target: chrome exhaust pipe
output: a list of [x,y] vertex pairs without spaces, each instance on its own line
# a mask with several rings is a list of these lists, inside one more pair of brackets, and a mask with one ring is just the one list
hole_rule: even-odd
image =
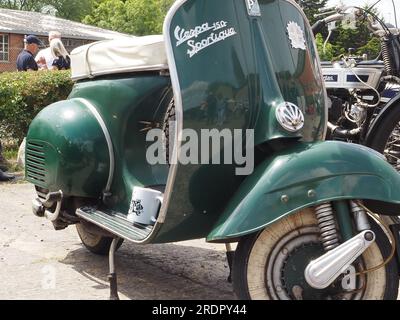
[[[44,217],[53,222],[58,219],[61,209],[61,207],[63,196],[61,189],[60,191],[47,194],[46,199],[43,200],[39,198],[34,199],[32,203],[32,210],[35,215],[39,217]],[[50,209],[56,202],[56,207],[53,213]]]

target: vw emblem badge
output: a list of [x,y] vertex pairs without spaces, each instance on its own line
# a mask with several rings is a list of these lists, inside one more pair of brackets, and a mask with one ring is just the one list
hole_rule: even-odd
[[276,117],[281,126],[286,130],[290,132],[296,132],[302,129],[304,125],[305,120],[304,115],[300,108],[294,104],[289,102],[283,102],[277,107],[276,112]]

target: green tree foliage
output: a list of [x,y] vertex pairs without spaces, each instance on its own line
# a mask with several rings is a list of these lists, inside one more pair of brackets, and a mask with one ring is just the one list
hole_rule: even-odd
[[85,16],[91,12],[92,6],[94,0],[0,0],[0,8],[14,9],[16,10],[33,11],[42,12],[42,9],[48,6],[52,6],[56,11],[56,16],[58,17],[76,21],[81,21]]
[[57,17],[80,22],[86,15],[90,13],[92,9],[93,1],[91,0],[46,0],[44,5],[50,5],[54,7],[57,11]]
[[10,9],[20,10],[31,11],[36,11],[41,8],[40,7],[39,1],[31,0],[0,0],[0,7]]
[[158,34],[162,32],[163,21],[168,10],[174,1],[175,0],[95,0],[93,12],[84,18],[83,22],[116,31],[137,35]]
[[94,5],[92,13],[84,18],[82,22],[100,27],[122,32],[131,33],[129,30],[131,28],[126,11],[125,5],[124,1],[118,0],[97,0]]
[[363,46],[359,48],[358,47],[357,54],[360,55],[367,54],[368,58],[368,59],[372,59],[376,58],[379,54],[381,49],[381,45],[379,39],[375,37],[373,37]]
[[344,28],[343,26],[339,26],[333,33],[331,42],[335,49],[335,55],[343,54],[347,53],[349,48],[354,48],[357,54],[360,55],[367,54],[368,58],[372,59],[376,57],[379,53],[381,49],[379,39],[375,37],[372,33],[368,28],[367,21],[357,21],[357,28],[355,29]]
[[[323,51],[324,46],[323,45],[328,34],[328,30],[325,30],[316,38],[318,50],[322,60],[331,60],[337,58],[343,54],[347,54],[349,49],[351,48],[355,49],[355,53],[360,56],[366,53],[369,59],[373,59],[378,56],[381,49],[379,39],[373,36],[372,32],[368,29],[366,21],[358,21],[356,30],[342,26],[341,22],[336,22],[337,28],[333,31],[328,43],[325,47],[325,51]],[[313,15],[321,8],[325,5],[327,1],[301,0],[296,0],[303,8],[310,22],[313,23],[317,20]],[[377,10],[373,10],[374,14],[378,14]]]
[[310,22],[311,25],[317,21],[319,19],[314,17],[314,15],[319,13],[318,9],[321,9],[325,7],[328,1],[329,0],[296,0],[297,4],[298,3],[305,13]]
[[325,42],[322,35],[320,33],[316,35],[316,41],[317,47],[320,57],[321,60],[324,61],[332,61],[335,55],[334,52],[333,45],[328,42],[324,47],[324,42]]
[[340,26],[335,30],[333,32],[331,37],[329,41],[332,45],[334,54],[334,56],[339,56],[342,54],[347,54],[350,48],[354,49],[357,55],[367,54],[369,59],[376,58],[380,51],[380,43],[378,38],[376,38],[368,28],[366,22],[357,22],[357,29],[350,29]]

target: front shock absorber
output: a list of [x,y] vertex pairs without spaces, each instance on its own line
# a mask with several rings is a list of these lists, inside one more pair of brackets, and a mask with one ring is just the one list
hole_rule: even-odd
[[338,232],[336,226],[336,222],[334,212],[331,203],[325,203],[315,207],[316,215],[318,221],[318,225],[321,231],[322,243],[325,251],[329,251],[339,246],[339,237]]
[[389,44],[389,40],[384,38],[381,40],[382,56],[383,60],[386,73],[386,74],[391,76],[394,75],[394,70],[392,61],[390,53]]
[[365,211],[358,203],[354,201],[350,201],[351,212],[352,212],[356,226],[357,231],[362,232],[360,231],[370,230],[371,226],[368,220],[368,217]]

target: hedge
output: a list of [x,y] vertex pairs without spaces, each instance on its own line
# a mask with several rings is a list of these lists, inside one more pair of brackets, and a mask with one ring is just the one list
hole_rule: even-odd
[[44,107],[55,102],[66,99],[71,91],[73,84],[70,78],[70,71],[41,71],[37,72],[22,72],[0,73],[0,139],[15,139],[19,144],[26,135],[30,124],[33,119]]

